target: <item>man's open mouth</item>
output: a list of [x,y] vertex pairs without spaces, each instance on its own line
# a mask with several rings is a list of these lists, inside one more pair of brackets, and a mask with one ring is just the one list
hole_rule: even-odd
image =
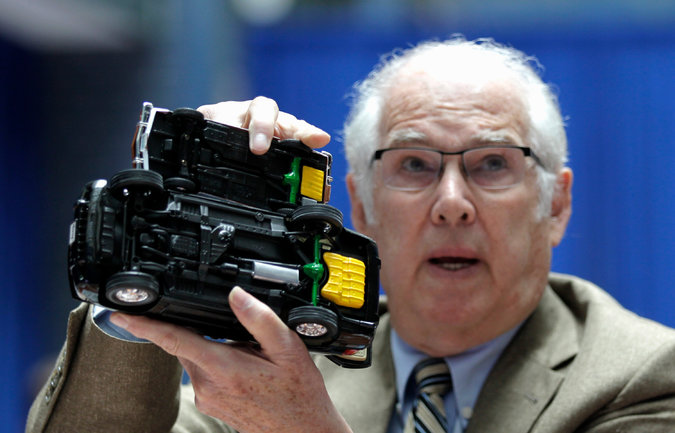
[[479,262],[477,259],[458,257],[439,257],[430,259],[429,262],[433,265],[441,267],[446,270],[455,271],[465,269]]

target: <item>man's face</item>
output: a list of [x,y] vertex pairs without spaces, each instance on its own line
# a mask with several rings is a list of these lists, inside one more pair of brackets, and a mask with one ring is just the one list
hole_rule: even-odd
[[[353,220],[357,229],[371,236],[377,242],[382,263],[381,283],[388,296],[393,327],[406,342],[431,355],[442,356],[457,353],[492,339],[524,320],[535,307],[545,286],[550,265],[551,250],[561,239],[569,217],[571,174],[567,169],[558,176],[560,190],[554,199],[552,215],[537,215],[538,197],[534,160],[528,162],[523,182],[506,189],[494,190],[483,189],[469,181],[462,172],[460,156],[445,156],[445,168],[437,182],[422,191],[411,192],[390,189],[383,185],[378,161],[374,165],[373,208],[375,221],[368,222],[349,178],[353,202]],[[513,86],[492,82],[476,84],[442,82],[421,71],[400,76],[388,98],[383,117],[380,148],[403,146],[427,147],[451,152],[493,143],[493,139],[517,146],[526,146],[527,120],[522,102]]]

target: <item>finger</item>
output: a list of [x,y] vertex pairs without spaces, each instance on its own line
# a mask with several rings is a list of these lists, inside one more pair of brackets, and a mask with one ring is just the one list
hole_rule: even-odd
[[253,100],[245,101],[230,101],[201,106],[197,109],[204,114],[205,118],[218,122],[244,128],[250,128],[250,146],[254,153],[266,153],[273,135],[282,139],[299,139],[309,147],[316,148],[325,146],[330,140],[330,135],[317,127],[288,113],[280,112],[275,101],[265,97],[258,97]]
[[134,316],[116,312],[111,314],[110,320],[116,325],[125,329],[137,337],[145,339],[152,342],[168,353],[182,359],[186,359],[202,368],[210,363],[215,355],[212,350],[214,343],[205,339],[201,336],[182,327],[141,316]]
[[228,297],[230,306],[241,323],[253,336],[260,345],[263,352],[269,360],[278,360],[280,355],[286,354],[297,355],[298,350],[305,350],[304,346],[297,335],[287,327],[285,323],[265,304],[239,287],[234,287]]
[[238,127],[243,127],[246,114],[251,103],[251,101],[228,101],[215,104],[203,105],[196,109],[203,113],[205,118],[213,121]]
[[256,154],[263,154],[268,150],[272,139],[275,134],[275,128],[279,114],[279,109],[275,101],[269,98],[258,96],[250,104],[243,123],[243,127],[249,129],[249,142],[251,151]]
[[278,136],[284,138],[291,138],[298,139],[311,148],[319,148],[327,145],[331,138],[329,134],[321,129],[303,120],[298,120],[296,117],[286,113],[280,113],[277,124]]
[[274,100],[264,97],[257,97],[251,103],[243,124],[244,127],[249,128],[251,140],[251,149],[255,154],[259,150],[264,153],[268,148],[273,135],[282,139],[295,139],[300,140],[310,147],[315,148],[325,146],[330,140],[330,135],[319,128],[288,113],[280,112],[278,106]]

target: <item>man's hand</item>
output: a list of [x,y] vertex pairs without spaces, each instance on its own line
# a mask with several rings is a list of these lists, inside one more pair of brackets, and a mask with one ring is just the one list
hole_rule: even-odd
[[112,322],[139,337],[152,341],[168,353],[176,356],[189,374],[196,394],[195,404],[201,412],[219,419],[241,432],[349,432],[350,428],[332,404],[324,385],[322,377],[312,361],[305,346],[297,335],[287,327],[269,307],[237,286],[230,293],[229,302],[233,311],[242,324],[260,344],[259,349],[244,345],[227,344],[208,340],[181,327],[140,316],[132,316],[114,312],[111,318]]
[[275,101],[264,97],[258,97],[250,101],[231,101],[202,106],[198,108],[206,118],[217,122],[249,129],[251,151],[256,154],[264,154],[268,149],[273,136],[283,139],[299,139],[309,147],[316,148],[325,146],[330,140],[330,135],[324,131],[290,114],[280,111]]

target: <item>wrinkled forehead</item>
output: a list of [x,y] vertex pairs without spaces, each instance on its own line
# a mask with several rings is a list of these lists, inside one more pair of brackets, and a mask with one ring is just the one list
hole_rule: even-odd
[[482,120],[489,119],[492,126],[508,126],[524,138],[527,134],[529,123],[525,98],[525,89],[516,75],[502,64],[492,64],[480,63],[452,68],[448,61],[424,58],[421,62],[410,62],[402,67],[391,79],[385,90],[380,132],[384,137],[394,124],[403,120],[441,116],[448,119],[455,115],[462,120],[466,120],[473,115]]

